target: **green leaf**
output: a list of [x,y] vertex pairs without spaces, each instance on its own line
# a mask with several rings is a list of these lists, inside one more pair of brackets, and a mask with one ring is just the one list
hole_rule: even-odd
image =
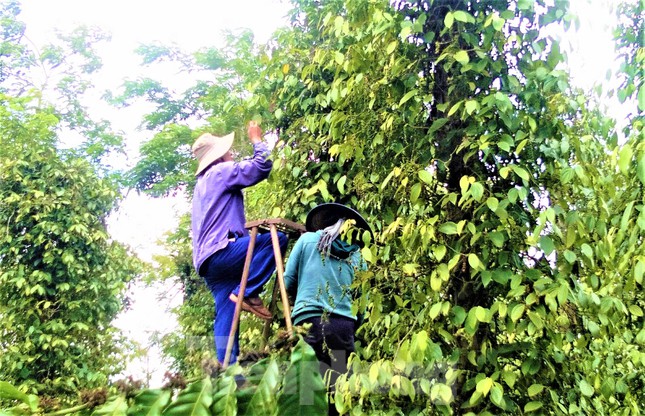
[[444,118],[441,118],[434,120],[428,131],[429,135],[437,131],[446,124],[449,120],[450,119]]
[[433,253],[437,261],[441,261],[445,255],[447,251],[447,249],[445,245],[438,245],[433,248]]
[[601,394],[607,399],[611,397],[614,394],[615,390],[615,379],[612,377],[605,377],[601,385],[600,390]]
[[471,308],[467,315],[464,327],[465,332],[470,335],[474,335],[478,329],[479,323],[476,316],[476,312],[474,308]]
[[338,65],[342,65],[344,61],[345,58],[342,52],[338,51],[335,51],[334,54],[334,58],[336,62]]
[[619,158],[618,165],[620,170],[624,175],[628,175],[633,153],[631,146],[625,144],[619,153]]
[[480,393],[485,396],[487,396],[490,390],[493,385],[493,381],[491,378],[487,377],[478,382],[476,385],[476,391]]
[[453,13],[454,20],[467,23],[474,23],[475,21],[474,17],[469,13],[461,10],[457,10],[451,13]]
[[465,103],[465,109],[468,115],[469,114],[470,115],[479,108],[479,103],[475,100],[467,100]]
[[633,304],[628,307],[631,314],[637,317],[642,317],[643,315],[643,310],[637,305]]
[[410,193],[410,201],[411,203],[415,203],[418,199],[420,195],[422,188],[422,187],[421,183],[416,182],[411,188]]
[[[125,397],[120,395],[109,400],[105,403],[94,410],[91,415],[94,416],[126,416],[128,408],[128,405]],[[209,414],[208,412],[203,414],[205,415]]]
[[326,415],[328,411],[326,389],[319,371],[319,363],[312,348],[301,338],[295,346],[291,355],[290,364],[284,376],[282,389],[278,396],[277,414],[292,416]]
[[447,116],[451,116],[458,111],[461,106],[463,102],[464,101],[458,101],[457,103],[452,106],[448,112]]
[[553,242],[550,237],[546,236],[541,236],[539,240],[539,243],[540,247],[548,257],[555,249],[554,243]]
[[364,246],[361,250],[361,254],[365,261],[369,263],[373,263],[375,261],[374,256],[371,251],[371,250],[368,246]]
[[216,387],[216,390],[213,395],[213,402],[211,406],[212,415],[223,416],[233,416],[237,415],[238,406],[237,405],[237,397],[235,393],[237,388],[237,385],[233,376],[227,375],[219,377]]
[[447,12],[444,18],[444,23],[445,27],[450,28],[451,28],[454,22],[454,17],[452,12]]
[[533,397],[541,393],[544,389],[544,385],[540,384],[532,384],[528,389],[528,391],[529,397]]
[[146,389],[137,394],[134,399],[134,404],[128,409],[127,416],[160,416],[163,410],[171,401],[171,390],[153,389]]
[[593,261],[593,249],[587,243],[583,243],[580,248],[583,255],[584,255],[589,259]]
[[451,221],[449,221],[444,223],[439,226],[438,230],[442,233],[446,234],[447,235],[452,235],[457,234],[457,224]]
[[518,0],[517,6],[519,10],[532,10],[534,5],[534,1],[532,0]]
[[28,395],[15,387],[11,384],[5,381],[0,381],[0,399],[18,400],[26,404],[28,403]]
[[398,42],[399,41],[395,40],[391,42],[390,42],[386,48],[386,52],[388,55],[392,54],[395,50],[398,44]]
[[502,373],[502,377],[504,381],[511,389],[513,388],[518,377],[518,374],[514,372],[508,371],[503,371]]
[[502,386],[498,383],[494,383],[493,387],[491,388],[490,395],[491,402],[501,409],[506,410],[506,405],[504,401],[503,394],[503,390]]
[[496,31],[500,31],[503,27],[505,23],[505,19],[501,18],[498,16],[493,16],[492,24],[494,28]]
[[439,314],[441,310],[442,304],[443,303],[437,303],[433,304],[429,311],[429,316],[431,319],[435,319]]
[[337,185],[338,189],[341,194],[345,194],[345,184],[348,176],[344,175],[338,180]]
[[563,252],[565,258],[568,263],[572,264],[576,261],[577,257],[575,253],[569,250],[565,250],[564,253]]
[[411,263],[407,263],[402,266],[402,272],[403,270],[404,274],[409,275],[409,276],[416,275],[417,271],[417,268],[418,264]]
[[432,184],[433,180],[432,174],[428,171],[426,170],[421,170],[417,172],[420,180],[427,184]]
[[637,176],[641,182],[642,185],[645,185],[645,151],[641,151],[638,157],[637,164]]
[[464,321],[466,318],[466,312],[463,307],[459,306],[454,306],[451,311],[452,315],[452,319],[453,324],[457,325],[461,325]]
[[634,268],[634,276],[635,280],[637,283],[642,284],[643,282],[643,277],[645,274],[645,262],[638,260],[635,265]]
[[526,181],[528,181],[530,177],[529,173],[524,169],[520,167],[515,165],[511,165],[512,170],[522,179]]
[[590,333],[594,336],[598,336],[600,333],[600,326],[595,322],[591,320],[587,321],[587,327]]
[[523,314],[525,310],[525,306],[522,304],[517,304],[511,309],[510,313],[510,317],[513,322],[517,322],[521,317]]
[[179,393],[176,399],[163,411],[162,415],[167,416],[180,416],[184,415],[205,416],[211,415],[209,408],[212,403],[212,386],[210,378],[207,377],[203,379],[192,383]]
[[490,321],[490,317],[488,309],[484,308],[480,306],[476,306],[475,309],[475,315],[478,321],[484,323],[489,323]]
[[479,270],[485,269],[479,258],[475,253],[469,253],[468,257],[468,261],[469,265],[474,269]]
[[630,201],[625,208],[623,212],[620,224],[620,229],[623,231],[628,231],[628,227],[631,216],[632,211],[634,204],[635,201]]
[[496,247],[501,248],[504,246],[504,241],[505,241],[503,233],[495,231],[488,234],[488,237],[493,243]]
[[580,392],[585,396],[589,397],[593,396],[595,391],[593,387],[585,380],[581,379],[578,384],[579,386]]
[[469,61],[469,57],[468,52],[464,50],[461,50],[454,54],[454,59],[458,62],[463,65],[467,64]]
[[276,406],[275,394],[280,380],[280,371],[275,359],[271,359],[267,362],[257,363],[256,366],[261,365],[262,376],[248,405],[245,415],[252,416],[259,415],[273,414]]
[[488,286],[492,280],[492,273],[489,271],[483,271],[481,275],[481,280],[484,286],[484,287],[488,287]]
[[430,393],[430,399],[434,402],[440,404],[448,404],[452,401],[453,397],[452,390],[448,385],[441,383],[437,383],[432,386]]
[[543,407],[543,403],[542,402],[532,401],[526,404],[524,408],[524,411],[528,413],[531,412],[533,412],[542,408]]
[[476,201],[480,201],[483,196],[484,191],[484,187],[483,186],[480,182],[474,182],[471,186],[470,190],[471,194]]
[[487,199],[486,203],[489,209],[493,212],[495,212],[497,209],[499,205],[499,202],[497,198],[491,196]]
[[399,103],[399,107],[400,106],[406,102],[418,93],[418,91],[417,89],[413,89],[405,94],[401,99]]

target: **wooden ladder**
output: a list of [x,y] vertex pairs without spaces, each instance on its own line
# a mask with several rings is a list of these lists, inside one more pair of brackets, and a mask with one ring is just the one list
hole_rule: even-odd
[[[288,333],[292,336],[292,324],[290,307],[284,279],[284,265],[277,232],[279,230],[290,236],[302,234],[306,231],[303,225],[292,221],[281,218],[274,218],[270,219],[262,219],[245,223],[245,228],[250,229],[250,239],[246,255],[240,286],[240,290],[238,295],[232,323],[227,344],[223,367],[227,368],[230,360],[235,337],[238,327],[247,283],[257,235],[260,228],[270,232],[271,236],[277,275],[270,306],[270,309],[273,314],[276,303],[276,296],[279,289],[282,302],[284,316]],[[264,337],[268,339],[271,321],[265,322]]]

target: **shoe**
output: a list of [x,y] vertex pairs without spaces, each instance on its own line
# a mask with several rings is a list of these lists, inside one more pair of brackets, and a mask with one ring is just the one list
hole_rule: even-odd
[[[260,298],[257,297],[253,298],[245,298],[242,303],[242,310],[253,313],[255,315],[264,320],[271,320],[272,316],[271,312],[264,306]],[[238,299],[238,296],[232,293],[229,297],[230,300],[237,303]]]

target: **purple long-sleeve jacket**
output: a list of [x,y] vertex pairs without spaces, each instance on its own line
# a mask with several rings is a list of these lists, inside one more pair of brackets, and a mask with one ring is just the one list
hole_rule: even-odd
[[193,196],[192,217],[193,251],[193,262],[198,273],[205,260],[217,251],[227,247],[231,235],[244,236],[249,234],[245,227],[245,219],[242,189],[253,185],[267,178],[272,168],[272,162],[267,158],[269,153],[266,143],[262,142],[254,145],[254,155],[252,159],[235,162],[220,162],[209,167],[198,177]]

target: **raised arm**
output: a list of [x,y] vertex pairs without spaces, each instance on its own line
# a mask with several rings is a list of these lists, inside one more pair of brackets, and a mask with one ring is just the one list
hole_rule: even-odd
[[244,160],[237,163],[230,163],[222,166],[221,174],[226,177],[226,183],[230,189],[240,189],[254,185],[268,177],[272,168],[272,162],[268,159],[269,153],[267,144],[262,139],[262,132],[258,124],[253,121],[249,123],[247,130],[250,142],[254,145],[254,154],[252,159],[248,160]]

